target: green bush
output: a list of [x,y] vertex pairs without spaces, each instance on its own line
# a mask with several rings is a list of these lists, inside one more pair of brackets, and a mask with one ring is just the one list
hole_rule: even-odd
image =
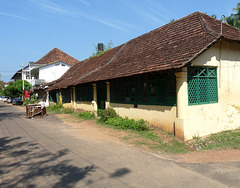
[[124,129],[130,129],[140,131],[144,131],[149,130],[148,123],[148,122],[143,120],[143,119],[136,121],[135,121],[132,119],[128,119],[127,117],[125,118],[120,117],[116,117],[114,118],[110,118],[105,121],[106,124],[108,124]]
[[87,111],[82,111],[84,112],[80,112],[79,115],[80,118],[91,118],[95,117],[94,114],[94,113]]
[[68,114],[73,113],[73,110],[69,108],[64,108],[62,104],[63,103],[56,103],[58,104],[48,106],[47,109],[48,112],[55,113],[64,114]]
[[24,100],[24,104],[23,105],[25,106],[29,104],[36,104],[40,102],[39,100],[32,98],[30,99],[26,99]]
[[113,108],[110,107],[106,109],[101,111],[101,119],[100,120],[104,122],[111,118],[119,117],[118,116],[116,112]]

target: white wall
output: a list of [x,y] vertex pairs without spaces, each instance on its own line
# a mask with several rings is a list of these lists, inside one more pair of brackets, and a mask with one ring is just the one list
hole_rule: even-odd
[[222,131],[224,130],[235,129],[240,127],[240,43],[222,41],[217,43],[193,61],[193,66],[217,66],[218,82],[218,103],[210,104],[196,105],[188,106],[188,117],[184,121],[184,140],[192,139],[192,136],[202,136]]
[[[66,64],[62,62],[58,62],[58,63],[49,64],[49,65],[42,67],[39,68],[39,79],[43,79],[47,82],[50,82],[59,78],[70,68],[70,65]],[[61,66],[64,65],[66,66]]]

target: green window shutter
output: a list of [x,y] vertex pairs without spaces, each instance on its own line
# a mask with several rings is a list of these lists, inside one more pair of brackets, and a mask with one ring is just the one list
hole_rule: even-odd
[[215,67],[201,67],[198,66],[194,67],[188,67],[188,97],[189,105],[204,104],[218,102],[217,80],[217,68]]
[[84,84],[80,85],[77,85],[75,91],[76,97],[76,101],[85,101],[89,102],[93,100],[93,88],[92,84]]
[[111,102],[115,103],[134,104],[151,105],[155,105],[174,106],[176,103],[176,80],[174,72],[161,72],[157,73],[154,73],[125,78],[110,80],[111,96]]
[[62,102],[66,103],[70,103],[71,101],[71,92],[69,88],[65,89],[63,89],[61,90],[62,94]]

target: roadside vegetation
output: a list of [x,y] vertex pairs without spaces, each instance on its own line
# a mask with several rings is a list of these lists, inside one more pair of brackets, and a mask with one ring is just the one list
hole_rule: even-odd
[[69,108],[64,108],[62,104],[63,103],[56,103],[58,104],[51,105],[47,107],[47,113],[52,114],[69,114],[73,113],[73,110]]
[[238,130],[232,130],[224,131],[220,133],[212,134],[209,136],[205,138],[202,138],[196,135],[190,143],[191,147],[195,149],[196,150],[209,150],[232,149],[240,149],[240,129],[236,129]]
[[[97,118],[98,128],[104,128],[111,129],[118,132],[118,138],[124,142],[135,146],[148,151],[159,153],[170,153],[168,154],[186,153],[196,151],[215,150],[236,149],[240,149],[240,129],[232,131],[225,131],[220,133],[212,134],[207,137],[201,138],[203,137],[195,136],[191,141],[183,142],[177,138],[172,134],[150,126],[148,122],[141,119],[137,121],[125,117],[125,118],[118,116],[115,110],[111,108],[107,108],[101,112],[101,117]],[[91,120],[96,119],[93,113],[88,111],[74,112],[69,108],[64,108],[62,104],[61,103],[47,107],[47,113],[54,114],[68,114],[77,119],[81,120]]]

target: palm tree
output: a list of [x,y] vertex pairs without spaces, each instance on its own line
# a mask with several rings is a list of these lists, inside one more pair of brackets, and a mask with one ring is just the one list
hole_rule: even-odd
[[232,10],[237,12],[236,14],[232,14],[228,17],[226,17],[226,21],[228,24],[237,28],[240,29],[240,3],[238,3],[236,8],[235,8]]

